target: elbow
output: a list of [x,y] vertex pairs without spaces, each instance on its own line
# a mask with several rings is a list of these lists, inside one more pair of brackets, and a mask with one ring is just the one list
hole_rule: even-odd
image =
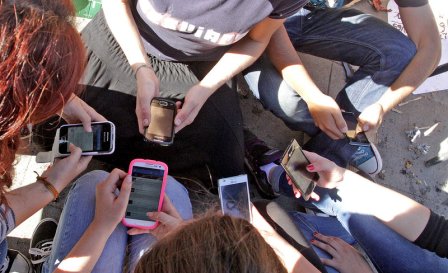
[[442,47],[440,39],[438,39],[435,44],[434,52],[435,57],[434,58],[434,68],[435,70],[440,62],[442,53]]
[[428,53],[426,55],[429,60],[431,60],[433,66],[432,67],[431,73],[437,68],[441,59],[442,50],[441,41],[439,37],[437,35],[437,38],[427,42],[425,46],[419,47],[418,50],[424,50]]
[[428,61],[430,59],[433,65],[431,72],[432,73],[434,69],[436,69],[441,59],[442,51],[442,46],[440,37],[438,31],[433,33],[431,34],[433,35],[429,35],[424,39],[421,42],[417,43],[417,51],[425,52],[425,55]]

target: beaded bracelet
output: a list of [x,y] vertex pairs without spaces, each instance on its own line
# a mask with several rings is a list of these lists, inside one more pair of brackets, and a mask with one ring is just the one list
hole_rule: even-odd
[[40,182],[41,183],[46,187],[48,191],[52,193],[54,197],[53,201],[54,201],[58,198],[59,194],[59,193],[55,187],[47,180],[47,177],[40,176],[35,170],[34,172],[35,172],[37,177],[36,178],[36,182]]
[[152,68],[148,65],[146,64],[142,64],[138,66],[135,71],[135,77],[137,77],[137,74],[139,70],[143,67],[145,67],[149,69],[150,69]]

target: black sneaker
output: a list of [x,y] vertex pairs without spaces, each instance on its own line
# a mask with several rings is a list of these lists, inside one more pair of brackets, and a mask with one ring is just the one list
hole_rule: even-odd
[[37,273],[41,272],[41,268],[43,264],[48,258],[52,250],[53,240],[56,233],[57,225],[57,221],[51,218],[45,218],[40,221],[34,231],[31,239],[29,253],[31,257],[31,262],[34,266]]
[[281,150],[269,147],[265,142],[261,140],[255,135],[247,129],[244,129],[245,151],[245,165],[249,172],[260,194],[265,198],[273,199],[280,195],[273,190],[271,185],[268,180],[266,173],[260,169],[260,165],[261,166],[271,163],[275,163],[279,164],[279,160],[280,160],[283,153]]
[[260,139],[248,129],[244,129],[245,153],[250,155],[256,160],[258,165],[261,166],[271,163],[279,164],[279,161],[284,152],[280,150],[269,146],[264,142],[264,141]]
[[23,273],[32,273],[34,272],[33,267],[30,261],[25,255],[18,251],[13,249],[8,249],[6,258],[3,265],[0,268],[0,273],[18,272]]

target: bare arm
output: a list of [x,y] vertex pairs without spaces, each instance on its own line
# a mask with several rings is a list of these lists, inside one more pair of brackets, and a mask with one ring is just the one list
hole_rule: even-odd
[[416,45],[417,49],[417,53],[406,68],[399,77],[382,97],[379,102],[383,107],[385,111],[389,111],[403,99],[410,94],[432,73],[439,63],[441,54],[441,44],[436,23],[429,4],[421,7],[416,7],[400,8],[400,12],[403,24],[410,38]]
[[221,58],[200,82],[189,90],[185,99],[185,102],[176,116],[175,125],[176,123],[176,132],[188,125],[192,122],[207,99],[222,85],[244,69],[256,61],[266,48],[274,32],[282,25],[284,20],[266,18],[253,27],[245,37],[233,45]]
[[252,218],[252,223],[256,229],[260,232],[261,235],[265,240],[273,249],[287,270],[287,271],[292,273],[319,272],[299,251],[292,246],[285,240],[274,230],[253,205],[251,205],[253,220]]
[[320,178],[317,185],[326,188],[332,188],[336,187],[338,196],[343,200],[344,209],[351,213],[355,213],[371,215],[376,217],[405,238],[411,241],[415,241],[425,228],[430,216],[430,210],[421,204],[397,192],[375,183],[351,171],[342,168],[330,161],[316,154],[304,151],[314,167],[314,170],[307,169],[311,172],[319,172]]
[[287,34],[286,29],[282,25],[274,34],[267,48],[269,56],[273,64],[282,75],[286,83],[292,88],[304,99],[317,126],[333,139],[338,139],[343,137],[343,133],[347,131],[347,126],[342,116],[340,108],[332,98],[322,93],[312,80],[301,61]]
[[[410,39],[414,42],[417,48],[417,52],[411,61],[401,74],[372,108],[376,107],[378,114],[372,114],[370,110],[360,114],[360,123],[363,128],[369,129],[378,127],[381,123],[382,117],[385,113],[389,111],[415,90],[434,70],[437,66],[439,62],[441,54],[441,44],[435,19],[430,7],[428,4],[420,7],[413,7],[399,8],[402,21]],[[368,123],[368,128],[364,127]]]
[[[17,226],[30,217],[39,210],[44,207],[54,199],[53,194],[40,182],[36,182],[11,191],[5,194],[9,207],[14,211],[16,224]],[[78,175],[85,169],[90,161],[91,157],[87,157],[81,156],[81,150],[70,144],[71,155],[58,161],[51,167],[42,174],[42,176],[47,178],[47,181],[52,184],[59,193]]]
[[350,171],[346,171],[344,177],[344,182],[337,187],[343,192],[351,192],[343,201],[348,207],[356,209],[353,212],[373,215],[382,221],[388,226],[407,239],[411,241],[415,241],[425,228],[430,216],[430,210],[421,204],[399,193],[368,180]]
[[[95,216],[92,222],[88,227],[80,239],[73,248],[61,262],[54,272],[91,272],[98,260],[108,239],[124,215],[128,202],[131,189],[131,177],[121,170],[115,169],[111,173],[106,179],[98,184],[96,190],[96,195]],[[121,184],[120,192],[118,196],[114,195],[120,180],[124,180]]]
[[110,29],[116,40],[125,54],[128,61],[132,68],[135,69],[138,64],[147,63],[147,56],[139,33],[135,21],[132,16],[128,1],[129,0],[109,0],[103,2],[103,7],[105,18]]
[[106,21],[112,33],[125,55],[131,67],[136,73],[137,84],[136,107],[136,112],[139,128],[139,132],[143,134],[144,128],[148,126],[150,121],[150,105],[152,98],[158,96],[159,92],[159,81],[150,64],[137,27],[129,6],[128,0],[109,0],[103,2],[103,8]]
[[54,271],[55,273],[70,272],[91,272],[99,258],[107,241],[113,230],[109,228],[105,227],[98,223],[92,222],[86,230],[81,238],[75,246]]
[[208,74],[203,79],[200,84],[205,87],[215,90],[251,64],[255,62],[258,58],[265,50],[273,33],[282,25],[284,20],[278,20],[266,18],[255,26],[245,37],[230,48],[221,58]]

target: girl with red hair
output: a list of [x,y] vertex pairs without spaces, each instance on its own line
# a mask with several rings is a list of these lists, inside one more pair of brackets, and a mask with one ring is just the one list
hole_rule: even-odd
[[10,1],[0,0],[0,273],[8,267],[6,235],[15,227],[53,200],[88,164],[90,157],[82,157],[79,147],[71,146],[71,156],[57,162],[40,176],[35,183],[14,190],[8,191],[12,181],[15,156],[20,144],[20,131],[29,124],[39,123],[56,114],[60,115],[69,122],[82,121],[86,130],[90,130],[90,120],[103,120],[104,118],[76,96],[79,91],[78,83],[83,74],[85,63],[85,53],[83,44],[77,31],[73,24],[74,10],[70,0],[32,0]]

